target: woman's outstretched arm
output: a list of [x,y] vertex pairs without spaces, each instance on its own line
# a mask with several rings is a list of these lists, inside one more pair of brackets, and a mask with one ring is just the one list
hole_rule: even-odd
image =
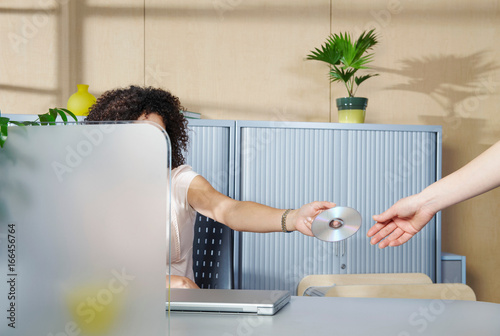
[[[191,183],[188,192],[188,202],[195,210],[202,214],[228,226],[233,229],[238,231],[261,232],[275,232],[282,231],[282,227],[281,222],[285,209],[278,209],[254,202],[244,201],[237,201],[226,196],[220,193],[213,188],[208,181],[201,176],[197,176]],[[288,212],[285,219],[286,230],[291,231],[297,230],[306,235],[312,236],[311,225],[314,218],[322,212],[330,208],[335,207],[335,203],[326,202],[314,202],[303,205],[301,208],[292,210]]]

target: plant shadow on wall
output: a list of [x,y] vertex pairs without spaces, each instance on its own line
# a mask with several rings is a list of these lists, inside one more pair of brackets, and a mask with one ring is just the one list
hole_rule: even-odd
[[[407,78],[407,82],[393,85],[386,88],[388,90],[398,90],[421,94],[429,97],[441,107],[443,112],[435,115],[425,111],[419,112],[424,124],[437,125],[443,125],[443,158],[442,165],[443,177],[464,165],[465,158],[472,158],[478,155],[498,140],[498,131],[491,130],[491,125],[487,118],[493,115],[498,111],[484,111],[485,102],[498,93],[498,84],[495,76],[500,66],[485,50],[465,55],[434,55],[402,60],[398,68],[397,64],[394,69],[387,69],[377,68],[376,71],[400,75]],[[444,211],[443,216],[442,237],[446,237],[443,241],[443,251],[460,252],[461,247],[453,243],[462,240],[464,235],[463,229],[468,230],[467,226],[456,229],[456,224],[461,222],[472,214],[478,222],[488,222],[491,211],[487,202],[476,203],[474,210],[468,210],[460,205]],[[477,275],[468,272],[467,278],[472,281]]]
[[427,95],[441,107],[444,112],[444,116],[426,115],[420,115],[426,124],[436,124],[444,126],[443,139],[457,134],[469,134],[474,137],[480,135],[486,121],[487,115],[483,113],[482,104],[488,97],[495,94],[497,87],[493,77],[494,71],[500,68],[498,64],[487,58],[487,52],[483,51],[464,56],[454,55],[434,55],[402,60],[400,69],[374,68],[378,71],[400,75],[409,79],[406,83],[395,84],[385,89],[392,90],[408,91]]

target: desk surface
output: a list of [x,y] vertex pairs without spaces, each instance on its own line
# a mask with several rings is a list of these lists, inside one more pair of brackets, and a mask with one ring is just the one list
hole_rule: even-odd
[[335,298],[331,297],[295,297],[274,316],[231,315],[187,313],[170,313],[170,334],[176,336],[199,335],[208,336],[257,335],[261,336],[270,335],[347,335],[351,336],[360,335],[408,336],[415,335],[468,335],[500,335],[500,304],[470,301],[421,300],[411,299],[336,298]]

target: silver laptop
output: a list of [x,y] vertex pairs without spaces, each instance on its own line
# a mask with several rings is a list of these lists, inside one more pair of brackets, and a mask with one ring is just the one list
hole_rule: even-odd
[[182,312],[229,313],[240,314],[273,315],[277,312],[290,301],[290,292],[281,290],[247,290],[225,289],[170,289],[170,306],[167,292],[166,308],[172,311]]

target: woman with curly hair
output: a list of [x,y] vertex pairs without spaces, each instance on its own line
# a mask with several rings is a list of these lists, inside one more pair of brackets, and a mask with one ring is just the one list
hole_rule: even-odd
[[315,217],[323,211],[336,206],[330,202],[312,202],[294,210],[277,209],[254,202],[234,200],[216,191],[206,179],[194,172],[190,166],[184,164],[183,151],[187,150],[188,138],[187,121],[180,111],[185,109],[181,106],[179,99],[167,91],[158,88],[131,86],[128,88],[111,90],[104,93],[93,106],[86,120],[91,121],[145,120],[154,121],[165,129],[170,138],[172,147],[172,228],[171,251],[177,251],[176,256],[171,255],[171,287],[196,288],[192,267],[192,245],[196,212],[222,223],[237,231],[260,232],[298,231],[306,235],[312,236],[311,225]]

